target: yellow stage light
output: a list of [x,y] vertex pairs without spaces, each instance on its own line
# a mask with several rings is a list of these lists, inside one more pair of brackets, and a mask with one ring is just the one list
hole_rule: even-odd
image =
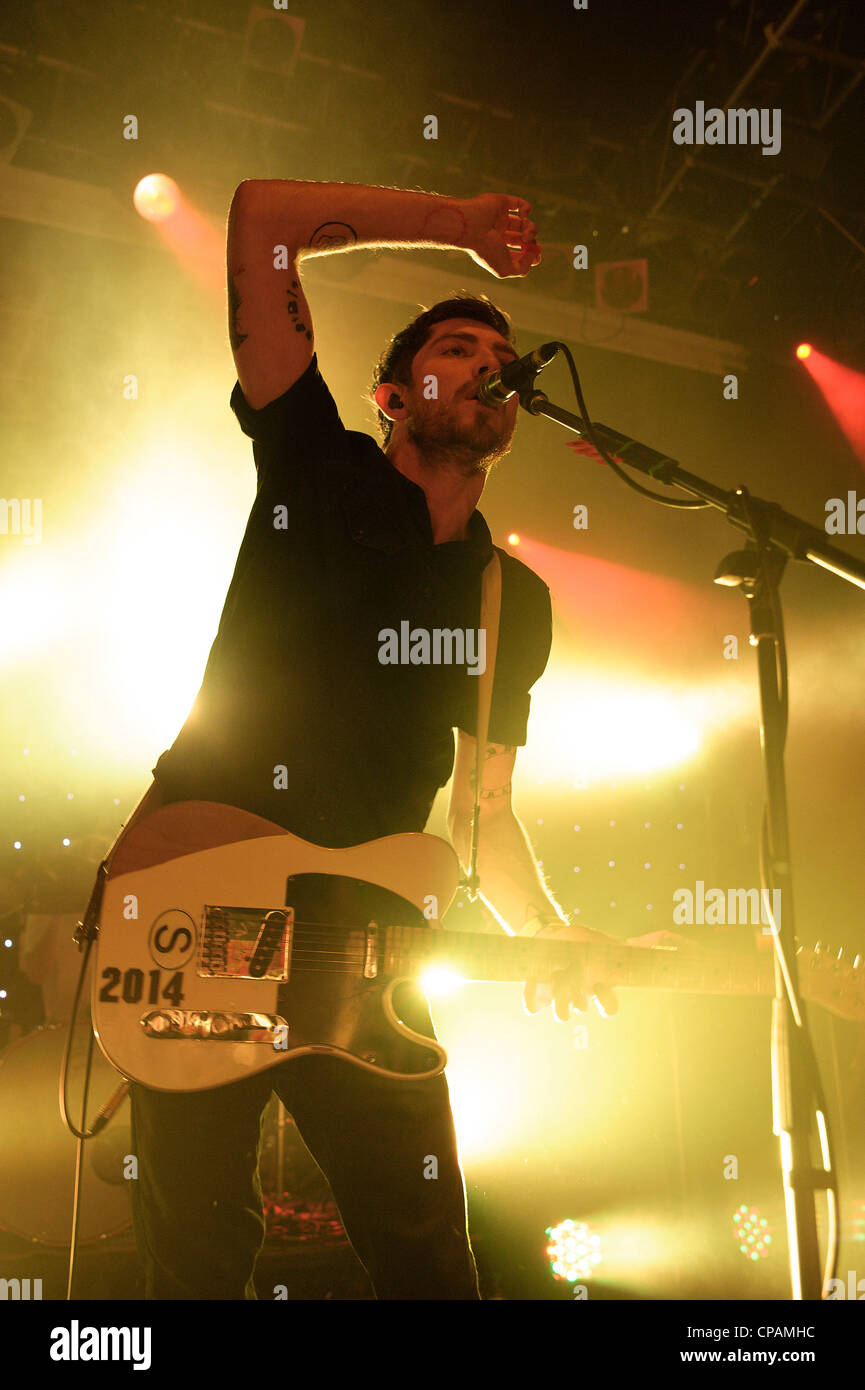
[[57,640],[69,624],[72,601],[68,576],[56,558],[50,556],[46,546],[37,553],[25,551],[9,559],[3,566],[0,581],[5,596],[2,641],[0,645],[0,663],[7,665],[40,649],[44,651]]
[[540,780],[583,785],[615,777],[639,776],[647,772],[683,764],[700,748],[701,736],[684,696],[645,684],[577,673],[552,671],[532,692],[532,714],[524,766]]
[[466,983],[464,978],[456,972],[445,967],[431,967],[424,970],[419,980],[420,987],[427,996],[439,997],[451,994],[458,988]]

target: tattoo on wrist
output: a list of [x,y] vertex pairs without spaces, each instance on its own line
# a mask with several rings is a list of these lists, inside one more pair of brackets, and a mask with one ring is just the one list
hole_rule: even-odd
[[451,205],[433,207],[426,216],[421,228],[421,239],[452,246],[463,246],[467,229],[467,222],[464,214],[459,208]]
[[310,249],[317,250],[334,250],[340,247],[356,244],[358,239],[356,231],[347,223],[335,222],[326,222],[315,229],[308,244]]
[[[482,787],[480,793],[480,798],[487,798],[503,796],[511,792],[513,784],[509,781],[508,783],[494,788],[488,788]],[[474,792],[477,786],[477,776],[474,767],[469,769],[468,777],[470,790]]]

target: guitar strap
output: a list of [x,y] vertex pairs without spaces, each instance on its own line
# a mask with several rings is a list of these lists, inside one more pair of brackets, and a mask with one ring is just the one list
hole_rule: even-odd
[[469,899],[475,901],[480,887],[477,869],[481,780],[491,705],[498,640],[501,604],[501,567],[499,554],[495,550],[483,573],[481,595],[480,628],[486,632],[485,669],[478,678],[478,709],[476,741],[475,775],[470,872],[465,882]]

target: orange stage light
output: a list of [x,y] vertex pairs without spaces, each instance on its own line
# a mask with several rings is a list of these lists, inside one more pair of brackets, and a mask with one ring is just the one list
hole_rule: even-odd
[[188,274],[199,282],[221,305],[225,294],[224,232],[188,202],[173,179],[161,173],[154,173],[142,178],[137,184],[133,194],[134,205],[141,216],[155,224],[168,249],[176,256]]
[[133,202],[136,209],[143,218],[155,222],[162,222],[176,213],[180,205],[180,191],[174,180],[162,173],[148,175],[140,180],[136,186],[133,195]]

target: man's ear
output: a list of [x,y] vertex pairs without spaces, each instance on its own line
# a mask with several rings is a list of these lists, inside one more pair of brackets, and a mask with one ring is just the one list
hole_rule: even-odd
[[383,382],[377,388],[374,398],[377,405],[388,418],[394,421],[403,418],[406,413],[406,408],[400,392],[403,388],[394,383]]

